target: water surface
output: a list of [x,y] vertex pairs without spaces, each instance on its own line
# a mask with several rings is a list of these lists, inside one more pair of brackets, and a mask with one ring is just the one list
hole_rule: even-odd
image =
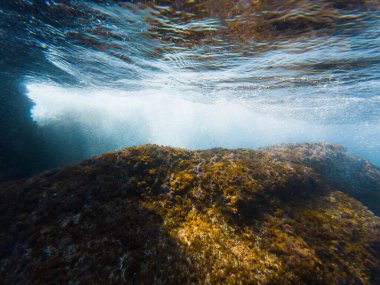
[[154,143],[194,149],[216,147],[257,147],[280,143],[325,141],[342,144],[351,152],[380,165],[380,15],[377,1],[290,1],[280,4],[276,1],[200,1],[4,1],[0,4],[1,76],[26,87],[25,92],[35,104],[30,114],[47,142],[61,157],[58,161],[67,162],[109,150],[137,144]]

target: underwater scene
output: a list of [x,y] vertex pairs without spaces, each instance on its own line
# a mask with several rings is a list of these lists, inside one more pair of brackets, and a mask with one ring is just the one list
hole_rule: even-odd
[[380,0],[181,0],[0,0],[0,284],[374,284],[380,283]]

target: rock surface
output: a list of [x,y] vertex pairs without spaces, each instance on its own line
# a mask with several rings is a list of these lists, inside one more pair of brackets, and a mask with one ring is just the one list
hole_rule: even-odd
[[379,214],[380,170],[367,162],[347,155],[344,149],[338,146],[323,144],[281,145],[258,150],[240,149],[235,150],[219,149],[194,151],[149,145],[128,148],[92,158],[75,165],[49,171],[28,179],[0,184],[0,284],[380,284],[380,220],[373,212]]

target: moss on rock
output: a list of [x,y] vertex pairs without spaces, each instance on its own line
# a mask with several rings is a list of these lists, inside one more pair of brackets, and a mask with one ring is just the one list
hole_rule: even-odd
[[[0,283],[7,284],[231,284],[378,284],[380,275],[379,259],[380,229],[379,219],[351,195],[353,189],[338,188],[318,164],[338,166],[330,155],[326,161],[321,148],[338,155],[341,167],[353,160],[340,147],[321,144],[281,146],[258,150],[240,149],[236,150],[218,149],[194,151],[151,145],[137,146],[105,154],[65,168],[52,170],[25,180],[0,185]],[[367,164],[368,168],[361,168],[362,175],[371,175],[374,185],[380,181],[378,168]]]

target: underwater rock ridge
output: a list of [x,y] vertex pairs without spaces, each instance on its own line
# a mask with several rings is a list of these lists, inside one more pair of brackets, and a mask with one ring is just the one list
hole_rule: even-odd
[[360,201],[377,215],[380,216],[380,168],[359,157],[348,155],[345,149],[339,145],[331,145],[324,143],[319,144],[293,144],[275,147],[270,149],[271,155],[275,157],[282,157],[293,162],[299,162],[313,168],[319,174],[334,188],[343,189],[347,193]]
[[77,164],[45,172],[31,178],[0,184],[0,284],[7,284],[380,284],[380,221],[378,215],[380,175],[379,168],[359,158],[349,156],[342,147],[321,143],[282,145],[258,149],[215,149],[194,151],[153,145],[135,146],[94,157]]

